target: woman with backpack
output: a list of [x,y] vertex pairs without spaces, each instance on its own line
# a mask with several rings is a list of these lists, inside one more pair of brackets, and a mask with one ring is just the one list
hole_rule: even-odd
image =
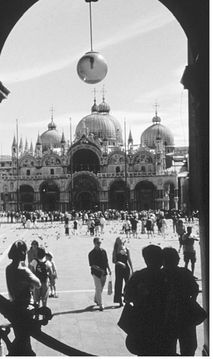
[[30,265],[34,274],[38,277],[41,283],[41,287],[39,288],[35,288],[34,291],[34,299],[35,305],[40,306],[40,302],[42,302],[42,306],[47,306],[47,300],[49,296],[49,292],[50,278],[53,275],[52,270],[52,266],[49,260],[47,260],[46,256],[45,249],[41,247],[39,247],[37,253],[37,258],[33,259]]

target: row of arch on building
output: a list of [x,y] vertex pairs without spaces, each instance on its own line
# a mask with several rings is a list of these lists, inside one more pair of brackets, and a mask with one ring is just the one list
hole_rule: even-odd
[[14,202],[14,207],[17,207],[17,202],[19,205],[19,209],[22,210],[32,211],[37,209],[41,209],[47,211],[52,211],[56,210],[65,211],[74,208],[77,210],[93,209],[97,208],[104,210],[108,208],[120,209],[125,209],[127,206],[133,209],[141,210],[146,209],[159,209],[163,208],[167,209],[171,209],[176,207],[175,199],[177,195],[174,183],[170,181],[165,182],[162,189],[158,189],[155,184],[148,180],[139,181],[131,191],[129,185],[125,180],[121,179],[114,180],[110,185],[108,189],[104,190],[94,176],[82,175],[74,176],[65,190],[62,190],[54,180],[43,181],[40,185],[37,192],[30,184],[20,184],[18,192],[4,193],[4,199],[5,207],[8,202]]

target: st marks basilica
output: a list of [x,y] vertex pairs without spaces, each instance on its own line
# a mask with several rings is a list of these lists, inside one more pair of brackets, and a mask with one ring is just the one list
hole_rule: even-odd
[[103,96],[101,104],[97,105],[95,99],[90,113],[81,119],[75,130],[75,137],[72,143],[66,141],[64,133],[59,133],[52,114],[47,130],[37,137],[35,148],[26,141],[24,146],[22,138],[18,139],[14,136],[11,151],[11,156],[0,156],[0,194],[0,210],[11,211],[24,210],[28,211],[41,210],[52,211],[56,210],[63,212],[71,210],[92,209],[96,210],[117,209],[141,210],[145,209],[187,209],[187,187],[188,181],[187,158],[187,147],[175,147],[173,133],[162,124],[156,109],[150,126],[142,132],[139,145],[135,145],[130,131],[126,142],[123,136],[122,126],[116,118],[110,114],[110,107]]

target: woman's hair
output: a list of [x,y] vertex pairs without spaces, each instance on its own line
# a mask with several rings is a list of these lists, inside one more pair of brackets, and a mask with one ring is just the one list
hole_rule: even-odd
[[38,259],[43,259],[45,257],[46,253],[44,248],[42,247],[38,247],[38,250],[37,255]]
[[119,247],[123,242],[122,238],[121,237],[117,237],[114,244],[112,256],[113,262],[115,261],[115,257],[117,253]]
[[115,252],[116,253],[118,249],[119,245],[121,245],[123,243],[123,239],[122,241],[121,237],[117,237],[114,244],[113,252]]
[[24,241],[20,240],[14,242],[11,247],[8,253],[8,258],[14,260],[20,261],[25,260],[27,249],[26,243]]

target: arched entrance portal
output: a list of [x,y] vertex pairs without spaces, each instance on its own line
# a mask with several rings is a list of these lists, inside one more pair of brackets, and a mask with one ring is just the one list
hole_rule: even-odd
[[32,187],[28,185],[21,185],[20,188],[20,209],[23,211],[33,211],[34,193],[34,191]]
[[126,186],[124,181],[120,180],[121,181],[116,181],[112,184],[110,188],[109,199],[110,204],[109,205],[110,208],[115,209],[122,210],[126,210],[128,207],[130,195],[129,188],[127,187]]
[[87,149],[80,149],[73,154],[72,163],[71,167],[73,167],[73,172],[86,171],[90,171],[96,173],[100,171],[100,165],[98,156],[92,151]]
[[41,200],[42,208],[44,211],[50,211],[59,210],[59,199],[60,195],[58,186],[53,182],[44,182],[40,187],[40,196]]
[[152,182],[146,181],[141,181],[143,182],[139,182],[135,187],[135,196],[136,206],[137,210],[142,210],[155,209],[155,187]]
[[[88,174],[80,174],[73,178],[73,196],[70,189],[70,208],[73,208],[77,210],[90,210],[88,209],[94,210],[99,208],[99,188],[98,183],[95,178],[94,178]],[[73,197],[73,202],[72,200]]]

